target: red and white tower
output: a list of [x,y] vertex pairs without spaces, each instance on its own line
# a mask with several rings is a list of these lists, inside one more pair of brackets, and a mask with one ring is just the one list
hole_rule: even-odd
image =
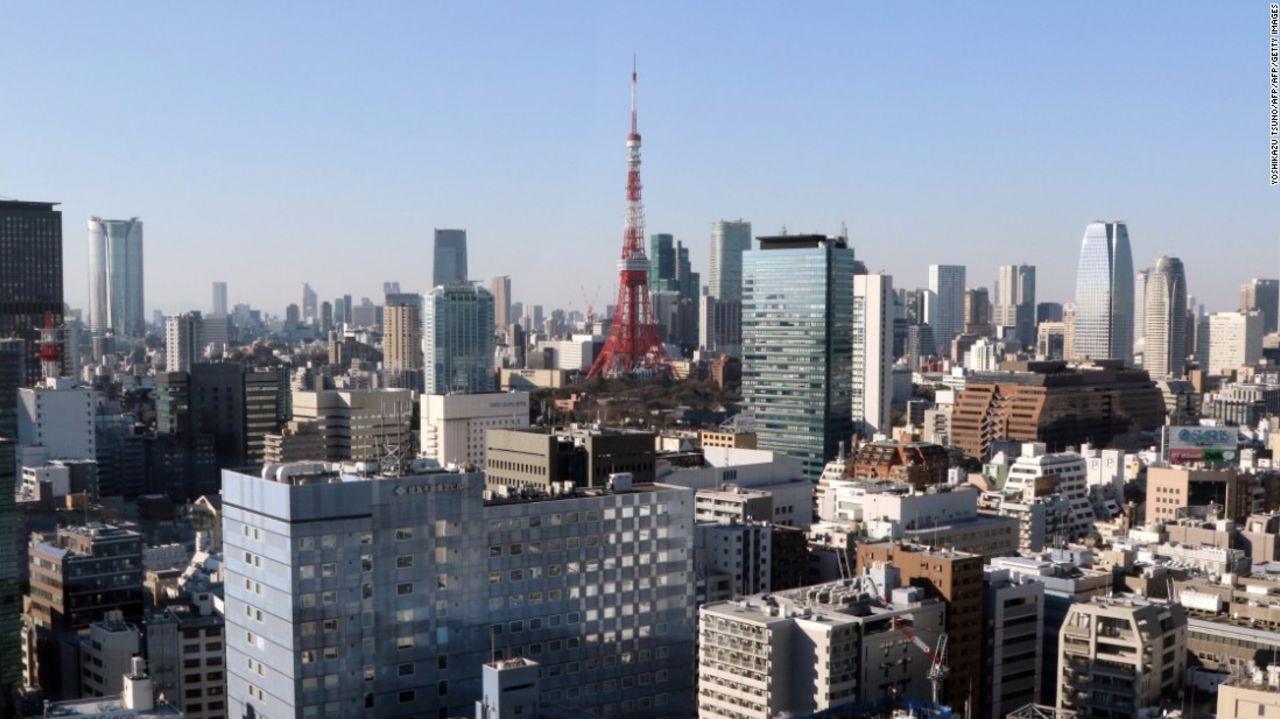
[[651,302],[647,286],[648,262],[644,245],[644,215],[641,197],[640,164],[641,137],[638,131],[636,104],[637,73],[633,62],[631,85],[631,129],[627,139],[628,162],[626,223],[619,266],[620,274],[619,291],[608,338],[589,371],[588,378],[600,376],[612,378],[638,371],[665,372],[669,370],[669,358],[657,326],[653,320]]

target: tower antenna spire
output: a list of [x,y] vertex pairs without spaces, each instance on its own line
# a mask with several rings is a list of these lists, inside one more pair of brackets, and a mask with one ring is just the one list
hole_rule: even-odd
[[637,58],[633,52],[633,70],[631,78],[631,135],[638,134],[637,109]]

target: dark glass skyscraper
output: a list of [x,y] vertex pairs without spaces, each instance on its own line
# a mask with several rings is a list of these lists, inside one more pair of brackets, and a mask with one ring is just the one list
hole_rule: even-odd
[[816,235],[761,237],[759,249],[743,253],[743,405],[754,413],[759,448],[778,451],[801,460],[808,477],[819,478],[826,461],[836,455],[840,441],[847,441],[852,434],[853,330],[853,296],[854,252],[844,239]]
[[466,231],[462,229],[435,229],[434,234],[433,267],[433,287],[467,282],[468,277]]
[[56,326],[63,322],[63,302],[62,223],[61,212],[54,209],[57,203],[16,201],[0,201],[0,337],[18,337],[25,341],[25,385],[39,380],[40,364],[35,357],[39,335],[37,327],[44,325],[45,313],[51,313]]

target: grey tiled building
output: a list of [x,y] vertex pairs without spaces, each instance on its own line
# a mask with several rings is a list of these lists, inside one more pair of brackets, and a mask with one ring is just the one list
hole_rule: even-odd
[[506,501],[485,500],[483,475],[440,472],[394,476],[356,474],[327,463],[268,465],[260,475],[225,470],[223,477],[228,717],[433,717],[471,714],[481,691],[481,665],[494,659],[526,657],[539,663],[541,701],[611,716],[688,716],[692,713],[693,567],[693,493],[687,489],[644,484],[624,491],[578,490],[574,493]]

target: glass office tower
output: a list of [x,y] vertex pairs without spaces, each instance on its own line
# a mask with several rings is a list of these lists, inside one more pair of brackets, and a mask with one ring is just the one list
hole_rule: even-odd
[[1083,239],[1077,272],[1073,355],[1074,359],[1120,359],[1127,365],[1132,364],[1134,332],[1134,272],[1127,228],[1123,222],[1097,222],[1089,223]]
[[854,252],[844,239],[817,235],[761,237],[759,249],[743,253],[743,405],[754,413],[759,448],[779,451],[802,460],[807,475],[817,479],[826,461],[836,455],[840,442],[848,440],[852,432],[851,410]]
[[494,392],[494,297],[488,290],[474,285],[454,284],[434,288],[428,298],[425,349],[426,389],[427,394]]

